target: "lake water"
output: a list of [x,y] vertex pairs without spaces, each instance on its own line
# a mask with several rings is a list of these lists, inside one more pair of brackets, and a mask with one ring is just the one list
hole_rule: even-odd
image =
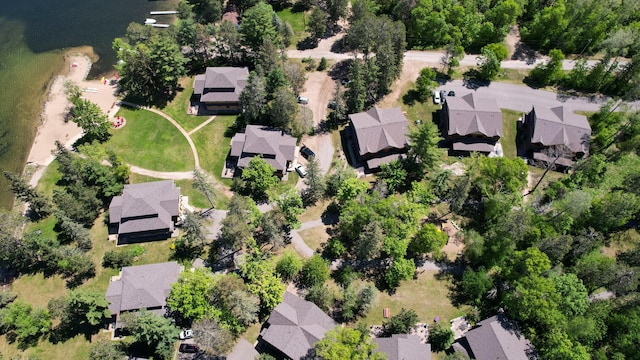
[[[143,23],[151,10],[173,10],[178,0],[151,1],[142,0],[0,0],[0,171],[22,172],[40,120],[40,115],[47,90],[53,77],[63,71],[64,49],[88,45],[92,47],[99,60],[93,66],[89,76],[94,77],[112,70],[116,60],[111,45],[114,38],[124,35],[130,22]],[[0,175],[0,207],[9,208],[13,201],[4,177]],[[156,17],[162,23],[165,18]]]

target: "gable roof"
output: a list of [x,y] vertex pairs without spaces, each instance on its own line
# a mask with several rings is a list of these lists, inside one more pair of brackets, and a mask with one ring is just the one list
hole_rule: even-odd
[[284,292],[283,301],[272,312],[267,321],[268,327],[264,329],[261,335],[262,339],[287,356],[293,359],[299,359],[305,355],[312,346],[323,338],[326,332],[338,325],[332,319],[313,303],[304,300],[289,292]]
[[375,352],[382,352],[386,354],[388,360],[431,360],[431,345],[421,343],[420,339],[417,335],[399,334],[395,334],[388,338],[374,338],[373,340],[378,346]]
[[461,97],[448,97],[444,105],[447,109],[448,117],[448,135],[454,135],[465,136],[475,134],[481,134],[488,137],[502,137],[502,114],[495,99],[479,98],[474,93],[470,93]]
[[125,267],[123,267],[119,279],[110,282],[106,294],[106,299],[110,302],[109,309],[112,314],[118,314],[123,311],[138,310],[144,308],[151,308],[164,307],[171,289],[171,285],[176,282],[183,267],[175,262],[171,262]]
[[251,159],[257,155],[263,155],[263,159],[277,170],[282,171],[286,170],[287,161],[293,161],[295,153],[296,144],[297,140],[293,137],[284,133],[280,130],[257,125],[248,125],[244,133],[238,133],[232,138],[231,145],[231,156],[239,156],[238,167],[246,167]]
[[172,217],[179,216],[180,192],[180,188],[176,187],[172,180],[159,181],[137,184],[128,184],[124,186],[123,195],[113,197],[109,207],[109,219],[110,223],[119,223],[118,233],[122,234],[163,229],[173,230],[173,222]]
[[503,315],[497,315],[479,322],[477,327],[467,332],[465,337],[473,354],[473,358],[480,359],[503,360],[529,360],[533,355],[534,347],[519,331],[516,326]]
[[205,74],[196,75],[194,82],[194,94],[201,96],[199,101],[206,102],[238,102],[240,93],[246,87],[249,72],[247,67],[207,67]]
[[405,148],[408,144],[406,135],[408,131],[408,125],[407,120],[400,108],[383,109],[378,107],[374,107],[367,111],[349,115],[352,124],[356,134],[359,154],[363,155],[371,153],[376,153],[390,147],[392,148],[401,149]]
[[584,136],[589,137],[591,134],[591,128],[586,116],[573,113],[569,108],[562,106],[552,108],[548,108],[541,106],[534,106],[532,112],[535,116],[535,123],[533,133],[531,136],[531,143],[539,143],[545,146],[564,145],[568,147],[573,152],[588,152],[588,143],[584,143]]

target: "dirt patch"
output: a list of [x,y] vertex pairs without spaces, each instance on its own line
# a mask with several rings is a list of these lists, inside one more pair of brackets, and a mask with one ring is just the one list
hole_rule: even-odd
[[[333,95],[335,84],[326,72],[320,72],[316,71],[308,74],[305,86],[305,91],[300,95],[308,98],[310,102],[306,106],[312,111],[314,124],[317,128],[320,123],[326,118],[328,111],[327,106]],[[323,173],[327,172],[331,165],[335,150],[331,140],[331,133],[319,133],[313,136],[304,136],[301,142],[316,152],[316,159],[318,160]]]
[[418,77],[420,72],[424,67],[433,66],[437,67],[438,63],[430,64],[422,62],[404,60],[403,67],[400,77],[392,86],[392,91],[379,102],[379,106],[384,107],[391,107],[395,105],[407,83],[411,82],[415,82]]

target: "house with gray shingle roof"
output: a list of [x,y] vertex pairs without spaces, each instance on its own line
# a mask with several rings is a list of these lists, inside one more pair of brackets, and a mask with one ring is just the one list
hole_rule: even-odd
[[549,108],[541,106],[533,106],[532,110],[524,116],[523,125],[525,132],[525,148],[531,158],[545,162],[554,162],[549,156],[549,151],[553,152],[554,147],[562,146],[566,150],[555,153],[560,156],[555,159],[556,164],[571,167],[576,159],[580,159],[588,155],[591,132],[591,128],[586,116],[577,114],[564,106]]
[[176,187],[172,180],[160,181],[136,184],[125,184],[122,196],[114,196],[109,207],[109,234],[117,234],[119,244],[153,240],[166,239],[170,237],[174,231],[174,226],[181,212],[180,188]]
[[467,332],[464,337],[457,340],[452,347],[456,351],[466,353],[471,359],[486,360],[529,360],[538,358],[534,347],[522,334],[514,323],[508,319],[502,313],[477,323],[477,326]]
[[243,168],[247,166],[252,158],[259,155],[268,163],[275,168],[278,175],[282,176],[294,160],[296,148],[297,139],[287,134],[280,130],[259,125],[248,125],[244,133],[239,133],[235,134],[231,141],[230,159],[236,162],[238,168]]
[[420,342],[420,337],[416,335],[400,334],[393,334],[392,337],[380,338],[374,338],[373,342],[377,344],[377,348],[374,352],[381,352],[386,354],[387,360],[431,360],[431,344],[424,344]]
[[408,142],[407,138],[408,128],[408,123],[406,118],[400,108],[383,109],[378,107],[374,107],[367,111],[349,115],[350,123],[354,136],[353,148],[358,162],[364,162],[369,170],[377,170],[382,165],[401,158],[408,150]]
[[208,67],[204,74],[197,75],[194,80],[194,94],[197,100],[200,104],[200,108],[204,107],[209,113],[230,114],[236,114],[241,112],[239,95],[246,86],[249,72],[247,67]]
[[285,292],[282,303],[275,307],[260,333],[258,346],[261,352],[268,352],[279,358],[293,359],[297,360],[306,355],[316,342],[322,340],[327,332],[337,326],[336,322],[314,304],[304,300],[289,292]]
[[443,106],[443,126],[445,138],[451,145],[454,152],[478,152],[489,153],[494,151],[496,144],[502,136],[502,113],[495,99],[483,98],[478,98],[475,93],[470,93],[460,97],[448,97]]
[[119,328],[119,318],[121,313],[132,311],[137,311],[141,309],[146,309],[159,315],[165,315],[166,300],[170,293],[172,284],[178,280],[179,275],[184,268],[174,261],[170,262],[135,266],[123,267],[119,275],[112,278],[106,293],[106,298],[109,303],[109,309],[116,324],[116,328]]

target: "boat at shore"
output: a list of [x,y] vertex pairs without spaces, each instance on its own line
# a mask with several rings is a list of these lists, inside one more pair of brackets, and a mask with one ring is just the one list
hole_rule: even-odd
[[176,14],[179,12],[175,11],[152,11],[151,10],[150,15],[169,15]]
[[157,20],[152,18],[147,18],[144,23],[145,25],[149,25],[154,24],[158,21]]

